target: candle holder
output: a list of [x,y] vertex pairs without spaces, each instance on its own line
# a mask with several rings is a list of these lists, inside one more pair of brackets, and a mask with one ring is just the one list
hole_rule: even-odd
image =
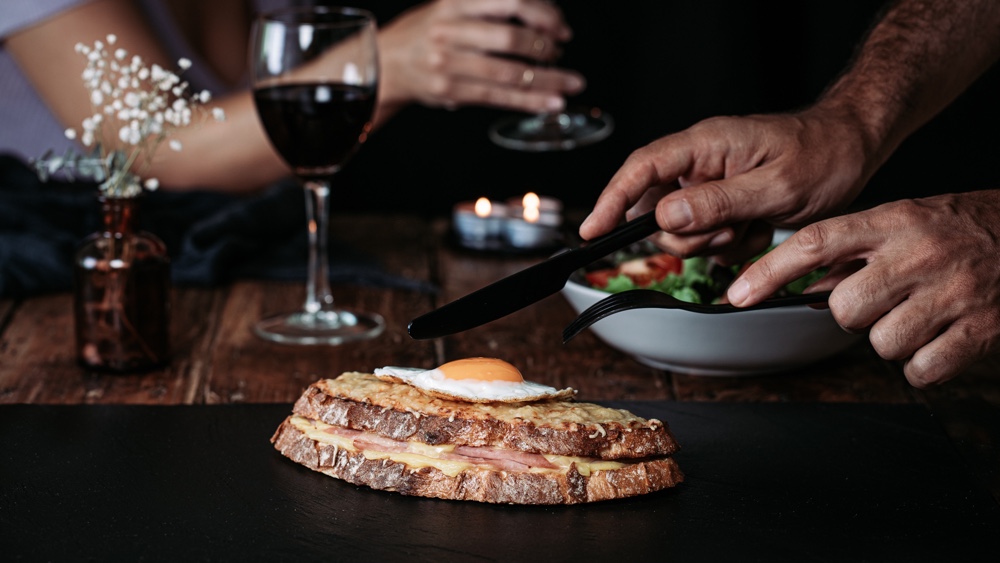
[[453,228],[456,242],[461,246],[473,250],[520,254],[539,252],[550,252],[562,242],[561,228],[563,221],[562,202],[554,198],[540,197],[530,192],[521,198],[512,198],[505,203],[493,202],[483,197],[475,202],[461,202],[455,205],[453,211]]
[[505,224],[504,239],[507,244],[514,248],[521,249],[547,249],[557,244],[561,239],[559,228],[561,224],[561,217],[554,214],[541,214],[533,221],[522,217],[509,217]]
[[478,250],[496,250],[502,245],[501,237],[507,215],[506,207],[502,204],[494,203],[485,198],[480,198],[475,202],[463,202],[456,204],[453,210],[453,226],[458,243],[465,247]]

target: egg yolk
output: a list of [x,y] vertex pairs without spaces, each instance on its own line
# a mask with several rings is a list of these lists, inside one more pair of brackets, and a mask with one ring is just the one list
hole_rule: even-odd
[[457,360],[444,364],[438,368],[446,378],[458,380],[463,379],[472,379],[488,381],[500,381],[523,382],[523,376],[517,368],[509,363],[495,358],[476,357]]

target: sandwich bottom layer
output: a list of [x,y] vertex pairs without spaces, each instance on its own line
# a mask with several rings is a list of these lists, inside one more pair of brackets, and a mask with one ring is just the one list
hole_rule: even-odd
[[619,468],[579,472],[576,463],[560,470],[536,471],[509,471],[471,465],[458,471],[446,472],[430,465],[418,466],[312,438],[294,422],[295,417],[288,417],[279,427],[272,438],[275,448],[284,456],[315,471],[358,485],[415,496],[494,503],[523,504],[573,504],[615,499],[645,494],[672,487],[683,481],[683,475],[673,458],[667,456],[630,461]]

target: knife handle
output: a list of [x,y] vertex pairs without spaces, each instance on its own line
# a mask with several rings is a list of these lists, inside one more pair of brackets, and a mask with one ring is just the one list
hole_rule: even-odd
[[655,233],[660,230],[655,218],[655,211],[651,211],[594,240],[579,248],[586,257],[592,262],[626,246],[639,241]]

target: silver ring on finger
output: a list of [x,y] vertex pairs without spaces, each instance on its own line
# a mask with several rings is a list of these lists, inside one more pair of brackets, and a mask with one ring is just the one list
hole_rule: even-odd
[[541,57],[545,51],[546,45],[547,45],[545,39],[539,38],[535,39],[532,45],[532,53],[533,57],[537,59]]
[[532,86],[535,76],[534,70],[530,68],[526,68],[523,72],[521,77],[520,84],[521,88],[528,89]]

